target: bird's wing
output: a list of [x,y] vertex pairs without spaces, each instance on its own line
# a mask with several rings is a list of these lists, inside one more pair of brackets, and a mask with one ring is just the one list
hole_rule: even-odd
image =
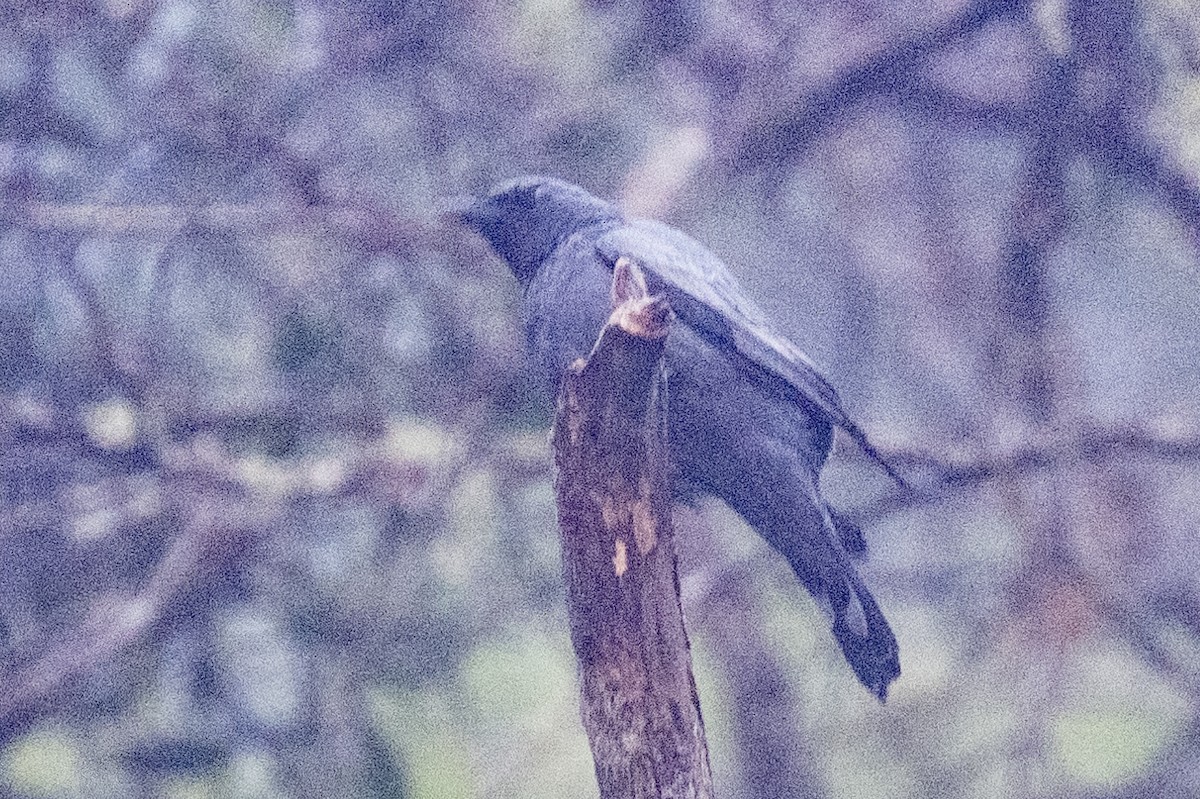
[[648,220],[630,220],[627,224],[611,229],[599,238],[596,245],[601,258],[612,267],[620,256],[628,257],[649,273],[650,289],[664,293],[679,319],[726,352],[735,351],[771,377],[782,381],[840,426],[849,422],[835,390],[804,353],[789,341],[771,331],[762,311],[743,294],[734,277],[717,257],[685,234],[666,225]]
[[604,233],[595,242],[599,256],[611,267],[621,255],[630,258],[648,273],[652,291],[663,291],[679,319],[724,351],[735,351],[758,370],[761,376],[781,391],[816,407],[835,425],[846,431],[867,454],[880,463],[895,479],[902,481],[876,452],[861,429],[848,417],[834,388],[801,349],[772,331],[761,309],[744,295],[736,280],[717,257],[685,234],[664,224],[649,220],[633,219]]

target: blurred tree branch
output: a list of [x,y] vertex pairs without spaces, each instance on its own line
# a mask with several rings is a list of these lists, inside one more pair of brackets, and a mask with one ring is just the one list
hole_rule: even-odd
[[[52,709],[54,698],[75,679],[91,673],[129,647],[137,645],[183,602],[182,597],[193,590],[204,590],[204,577],[221,571],[227,559],[253,541],[278,534],[279,500],[297,501],[309,497],[359,496],[402,501],[406,492],[398,481],[424,480],[417,469],[377,444],[337,457],[270,463],[233,458],[214,440],[186,446],[169,446],[150,452],[105,451],[82,435],[67,437],[58,432],[33,442],[27,440],[13,466],[34,459],[44,461],[50,448],[65,448],[73,460],[82,456],[110,469],[154,472],[163,482],[162,494],[184,511],[185,519],[141,586],[132,592],[115,590],[93,594],[81,622],[48,638],[39,637],[6,656],[14,665],[0,675],[0,738],[18,734],[29,722]],[[2,509],[0,530],[36,523],[28,503]],[[57,518],[62,510],[49,506],[47,522]]]
[[[1189,227],[1196,247],[1200,248],[1200,189],[1193,177],[1172,161],[1163,148],[1146,139],[1144,135],[1130,129],[1122,118],[1098,125],[1091,116],[1067,113],[1057,120],[1066,141],[1114,175],[1134,181],[1152,191],[1176,217]],[[1006,106],[982,102],[948,91],[920,78],[915,78],[900,98],[904,105],[941,124],[967,130],[1022,136],[1036,135],[1047,123],[1040,106]]]
[[90,329],[93,363],[101,378],[100,383],[105,384],[139,403],[146,403],[147,391],[145,382],[118,357],[117,334],[96,288],[82,273],[76,262],[76,254],[84,235],[74,233],[67,236],[70,240],[69,244],[57,248],[60,273],[79,299],[84,309]]
[[773,105],[768,118],[750,121],[739,137],[731,158],[736,172],[746,172],[767,167],[778,169],[799,161],[816,142],[864,100],[882,94],[903,96],[931,57],[996,21],[1022,13],[1031,5],[1030,0],[979,0],[942,24],[913,38],[896,42],[880,50],[860,63],[843,71],[820,88],[799,98],[783,99]]
[[1120,428],[1096,428],[1081,426],[1081,430],[1053,434],[1048,432],[1001,447],[986,448],[973,456],[947,451],[884,449],[882,455],[898,466],[918,470],[923,476],[912,480],[915,491],[893,490],[876,500],[857,509],[851,514],[857,523],[868,524],[900,511],[939,503],[958,493],[992,482],[1019,480],[1049,471],[1134,458],[1173,463],[1200,463],[1200,431],[1188,429],[1169,431],[1130,427]]
[[805,734],[800,692],[794,691],[778,653],[763,634],[763,605],[748,569],[717,568],[719,576],[709,581],[697,604],[701,617],[701,629],[710,641],[709,649],[722,668],[731,696],[729,703],[733,736],[740,754],[740,765],[747,796],[756,799],[819,799],[827,794],[815,766],[814,745]]
[[143,587],[131,594],[112,592],[92,596],[83,621],[74,628],[59,632],[33,650],[21,653],[17,659],[22,665],[0,676],[0,739],[17,734],[31,721],[47,710],[47,703],[72,680],[90,673],[116,656],[120,651],[142,640],[169,610],[173,603],[207,571],[217,569],[236,541],[259,534],[253,514],[227,500],[188,506],[193,515],[176,536]]
[[167,204],[83,204],[26,201],[22,202],[0,202],[0,226],[13,226],[37,232],[115,237],[136,237],[168,240],[185,233],[219,233],[251,236],[310,232],[335,235],[348,239],[368,252],[406,249],[428,239],[437,229],[432,214],[426,220],[398,214],[387,209],[365,205],[324,205],[212,203],[192,206]]
[[[1028,13],[1033,4],[1027,0],[980,0],[934,29],[883,48],[805,96],[774,104],[767,117],[744,122],[729,159],[737,173],[767,168],[778,170],[796,163],[864,101],[875,96],[891,96],[901,107],[915,110],[940,124],[1031,136],[1042,136],[1051,125],[1067,151],[1085,155],[1108,172],[1138,182],[1150,190],[1190,229],[1194,246],[1200,248],[1200,185],[1147,137],[1142,125],[1144,117],[1133,108],[1142,97],[1138,72],[1143,59],[1129,52],[1137,38],[1134,13],[1104,0],[1070,3],[1071,33],[1085,45],[1074,49],[1063,88],[1050,103],[1042,92],[1022,107],[983,103],[936,87],[921,73],[935,56],[998,21]],[[1063,67],[1056,55],[1046,54],[1049,71]],[[1097,84],[1104,86],[1099,105],[1093,95]]]

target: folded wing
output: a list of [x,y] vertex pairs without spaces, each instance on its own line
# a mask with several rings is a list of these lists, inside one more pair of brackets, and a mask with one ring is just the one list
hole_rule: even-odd
[[715,255],[680,231],[652,220],[632,219],[599,237],[596,246],[600,257],[611,267],[621,255],[633,259],[647,272],[651,291],[664,293],[679,318],[723,351],[738,353],[769,387],[794,401],[802,401],[820,410],[833,424],[841,428],[897,481],[903,482],[870,444],[864,432],[848,417],[834,388],[801,349],[771,330],[761,309],[744,295],[735,278]]

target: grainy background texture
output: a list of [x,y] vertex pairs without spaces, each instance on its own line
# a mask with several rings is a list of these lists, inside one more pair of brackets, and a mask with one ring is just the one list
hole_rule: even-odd
[[678,513],[683,595],[719,795],[728,799],[935,797],[1121,799],[1200,796],[1200,11],[1192,0],[811,0],[743,3],[691,0],[524,0],[514,3],[287,0],[7,0],[0,5],[0,797],[364,797],[553,799],[596,796],[562,598],[548,446],[549,411],[523,363],[516,283],[481,241],[436,219],[438,201],[525,171],[554,174],[689,231],[721,255],[778,323],[833,378],[850,410],[917,487],[905,495],[843,441],[824,477],[827,495],[866,530],[873,556],[864,568],[901,641],[905,673],[881,706],[848,673],[820,615],[784,565],[730,511],[711,503]]

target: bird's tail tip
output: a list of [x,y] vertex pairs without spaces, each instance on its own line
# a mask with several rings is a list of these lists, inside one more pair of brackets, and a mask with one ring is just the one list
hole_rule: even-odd
[[886,701],[889,686],[900,676],[901,671],[897,641],[889,625],[872,596],[864,586],[856,583],[852,585],[854,596],[842,612],[835,614],[833,632],[847,661],[862,684],[882,702]]

